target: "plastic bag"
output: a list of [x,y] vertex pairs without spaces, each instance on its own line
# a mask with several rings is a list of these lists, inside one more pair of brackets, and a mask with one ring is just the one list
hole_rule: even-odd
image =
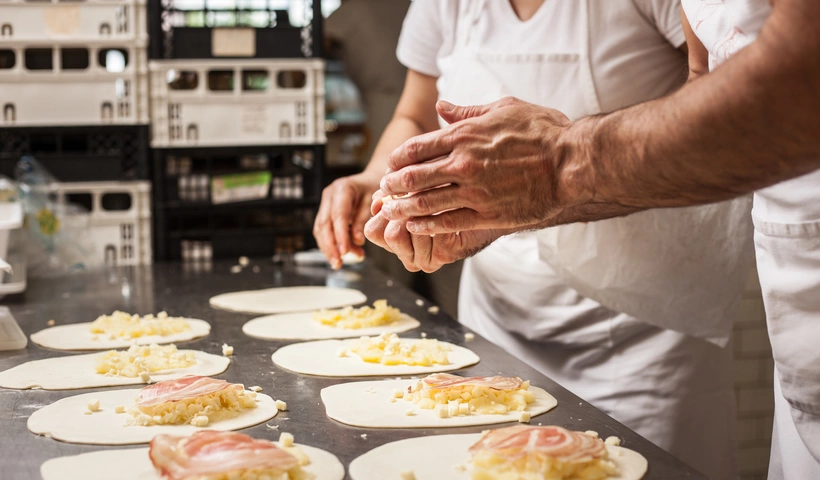
[[89,237],[89,219],[88,210],[79,205],[67,203],[66,199],[58,194],[58,183],[48,170],[32,157],[26,155],[15,166],[15,176],[19,189],[19,195],[25,217],[24,228],[20,229],[20,239],[14,243],[24,252],[28,265],[28,270],[31,275],[44,275],[85,269],[87,260],[95,255],[94,246]]

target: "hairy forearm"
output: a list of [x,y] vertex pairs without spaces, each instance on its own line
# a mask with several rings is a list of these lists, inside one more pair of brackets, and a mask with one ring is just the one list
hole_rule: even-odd
[[613,204],[631,208],[671,207],[710,203],[738,196],[812,171],[820,167],[820,50],[820,34],[809,23],[820,16],[820,3],[813,0],[780,0],[758,40],[714,72],[692,82],[671,96],[608,115],[581,120],[567,130],[558,168],[557,194],[561,205]]

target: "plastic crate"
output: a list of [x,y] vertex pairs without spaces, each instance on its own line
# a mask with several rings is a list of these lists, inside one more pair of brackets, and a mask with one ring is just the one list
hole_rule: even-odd
[[46,40],[79,42],[100,39],[122,42],[148,39],[146,0],[84,0],[78,3],[54,0],[0,0],[0,43],[11,40],[28,41],[41,41]]
[[87,261],[87,266],[122,266],[143,265],[152,264],[151,189],[150,181],[132,181],[130,182],[83,182],[58,184],[54,193],[70,202],[82,204],[89,209],[89,219],[90,237],[99,256],[96,260]]
[[324,62],[320,60],[282,60],[268,59],[222,60],[186,60],[150,61],[151,99],[152,148],[237,146],[248,145],[289,145],[322,144],[326,142],[324,122]]
[[265,58],[318,58],[322,57],[323,30],[321,0],[294,0],[274,2],[221,2],[221,7],[213,2],[190,0],[149,0],[148,11],[151,42],[150,55],[151,59]]
[[10,177],[14,176],[14,167],[22,156],[31,155],[38,159],[55,177],[62,181],[74,182],[79,181],[109,181],[143,179],[148,178],[148,126],[101,126],[97,127],[24,127],[0,129],[0,173]]
[[0,127],[115,125],[132,125],[147,124],[149,120],[148,103],[148,71],[145,42],[96,40],[83,42],[57,43],[50,41],[16,41],[0,42],[0,57],[5,55],[5,62],[0,58],[0,64],[11,68],[0,68]]
[[[313,220],[317,211],[324,177],[324,146],[276,146],[170,149],[155,150],[153,154],[155,260],[202,260],[205,251],[208,258],[233,258],[239,256],[263,256],[311,248],[314,244],[312,233]],[[269,171],[272,177],[271,186],[265,198],[231,203],[212,204],[210,196],[209,180],[223,175],[261,171]],[[298,180],[302,182],[297,187],[292,184]]]

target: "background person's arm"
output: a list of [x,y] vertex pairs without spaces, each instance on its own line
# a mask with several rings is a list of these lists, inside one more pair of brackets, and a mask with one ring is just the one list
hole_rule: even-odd
[[408,139],[438,128],[438,121],[435,109],[435,102],[437,98],[436,79],[409,69],[405,85],[393,117],[381,137],[370,161],[362,173],[338,179],[323,191],[320,207],[314,224],[313,233],[319,247],[328,259],[332,267],[338,269],[342,264],[341,256],[351,251],[360,256],[364,254],[362,247],[365,243],[364,228],[365,224],[370,218],[370,202],[372,193],[378,189],[378,184],[387,167],[387,159],[390,153]]

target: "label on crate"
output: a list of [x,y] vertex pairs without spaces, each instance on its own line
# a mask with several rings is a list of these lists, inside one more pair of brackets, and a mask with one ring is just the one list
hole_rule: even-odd
[[252,28],[237,28],[214,28],[212,31],[212,54],[216,57],[254,57],[256,53],[256,31]]
[[218,204],[247,201],[267,198],[272,177],[271,172],[265,171],[263,172],[256,172],[226,175],[220,176],[214,176],[211,181],[211,198],[213,204]]

